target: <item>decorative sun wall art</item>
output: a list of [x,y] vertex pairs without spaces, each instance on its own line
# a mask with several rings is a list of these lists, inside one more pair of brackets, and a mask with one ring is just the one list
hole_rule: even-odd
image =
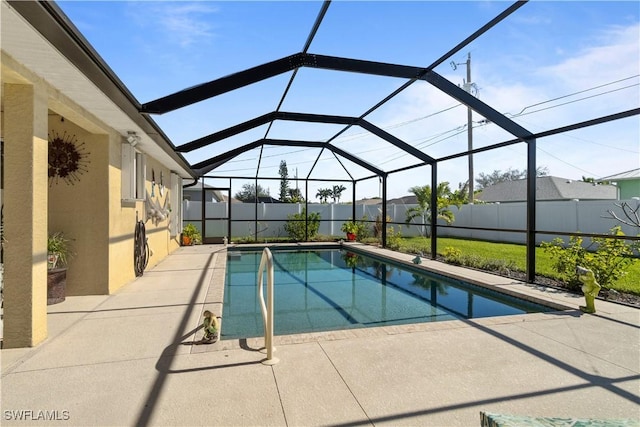
[[50,185],[57,183],[59,179],[64,180],[68,185],[72,185],[80,181],[80,177],[83,173],[88,172],[88,164],[90,163],[88,159],[89,153],[84,142],[78,142],[77,138],[64,132],[62,136],[56,132],[54,135],[49,135],[48,150],[48,174]]

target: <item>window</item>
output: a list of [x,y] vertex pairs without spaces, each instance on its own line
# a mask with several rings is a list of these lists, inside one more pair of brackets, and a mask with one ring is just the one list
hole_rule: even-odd
[[122,180],[122,199],[126,201],[140,200],[145,198],[146,164],[145,154],[137,151],[134,147],[127,143],[122,143],[122,164],[121,168]]

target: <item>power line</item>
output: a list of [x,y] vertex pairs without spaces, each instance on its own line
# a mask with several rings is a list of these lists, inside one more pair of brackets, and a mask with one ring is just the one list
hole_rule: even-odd
[[[597,97],[603,95],[609,94],[614,92],[640,85],[640,83],[635,83],[637,84],[630,85],[623,87],[614,89],[604,92],[585,97],[559,104],[554,105],[549,107],[543,108],[526,113],[520,113],[515,115],[511,115],[512,118],[530,114],[570,104],[588,99]],[[534,104],[536,105],[542,105],[541,104]],[[524,108],[530,108],[531,106]]]
[[[570,97],[639,77],[640,75],[635,75],[582,90],[576,92],[529,105],[525,107],[516,114],[503,113],[513,118],[519,117],[551,109],[623,90],[638,86],[640,83],[637,83],[614,89],[562,103],[524,113],[527,109]],[[466,131],[467,125],[462,125],[457,127],[426,138],[422,142],[417,144],[415,148],[425,148],[430,147],[461,134]],[[394,124],[384,127],[385,130],[394,129],[400,127],[435,116],[463,105],[459,103],[430,114]],[[335,141],[341,143],[369,135],[367,131]],[[591,141],[585,140],[583,141],[636,154],[638,151],[628,150]],[[546,151],[542,150],[547,154],[570,166],[592,175],[593,173],[580,168],[554,156]],[[359,155],[387,149],[391,147],[382,147],[369,150],[360,151],[353,154]],[[380,163],[382,165],[409,155],[406,153],[402,153],[397,156],[388,159]],[[457,132],[427,145],[423,145],[427,142],[451,132]],[[490,122],[481,121],[477,122],[478,126],[473,126],[474,129],[489,124]],[[232,160],[226,163],[237,163],[241,162],[252,161],[250,158],[246,160]],[[288,152],[287,154],[309,151],[306,149],[302,149]],[[230,170],[228,171],[243,171],[254,170],[250,168]],[[310,163],[310,161],[303,161],[292,164],[299,164]],[[277,157],[281,154],[273,154],[265,157]],[[266,148],[270,149],[278,147],[267,146]]]
[[[464,104],[458,103],[458,104],[451,106],[430,114],[412,119],[402,122],[382,127],[383,130],[388,130],[397,128],[429,118],[448,111],[463,105]],[[372,135],[368,132],[361,132],[345,137],[336,139],[336,143],[340,142],[340,143],[367,136]]]
[[[640,76],[639,74],[604,84],[551,99],[543,102],[537,103],[524,107],[518,114],[504,113],[509,114],[513,117],[526,115],[558,107],[580,101],[615,92],[621,90],[631,88],[640,84],[634,84],[619,88],[560,104],[557,104],[549,107],[528,112],[523,114],[524,111],[532,107],[540,105],[573,96],[593,90],[635,78]],[[454,134],[446,137],[427,145],[417,144],[415,148],[425,148],[430,147],[451,138],[464,133],[467,125],[462,125],[457,127],[425,139],[423,143],[448,133],[458,131]],[[385,127],[385,130],[402,126],[406,124],[412,123],[452,109],[463,104],[458,104],[429,115]],[[406,153],[403,153],[380,163],[382,165],[409,155]],[[381,150],[387,147],[361,151],[354,154],[363,154]],[[487,125],[490,122],[482,121],[478,122],[479,126],[473,126],[474,129],[478,127]],[[368,133],[363,133],[357,136],[364,135]],[[627,150],[633,153],[633,151]]]
[[[633,76],[593,87],[588,89],[583,90],[542,102],[530,105],[522,109],[520,113],[513,115],[509,113],[504,114],[509,114],[513,117],[521,116],[531,114],[542,111],[547,110],[592,98],[612,93],[620,90],[627,89],[640,85],[640,83],[638,83],[620,88],[618,88],[586,97],[540,109],[525,113],[521,113],[529,108],[572,96],[607,86],[627,80],[639,77],[640,75]],[[464,132],[464,130],[425,146],[417,146],[417,148],[426,148],[437,144],[460,134]],[[395,157],[387,160],[380,164],[385,164],[408,155],[407,153],[403,153]],[[463,125],[442,133],[443,134],[454,131],[458,129],[463,129],[467,126]],[[489,124],[488,122],[475,122],[477,123],[481,123],[482,126]],[[480,126],[473,126],[474,129]],[[637,153],[636,152],[628,150],[633,153]]]
[[588,174],[594,176],[598,175],[594,173],[581,168],[566,161],[560,158],[537,146],[536,149],[543,152],[553,158],[569,166],[587,173]]
[[[578,137],[569,133],[563,133],[562,136],[567,138],[571,138],[580,141],[608,148],[617,150],[634,154],[640,154],[640,148],[637,150],[632,150],[619,147],[613,145],[605,144]],[[520,120],[524,123],[531,126],[537,126],[530,122],[524,120]]]
[[611,82],[596,86],[566,95],[565,95],[545,101],[527,106],[522,109],[519,113],[514,114],[508,113],[504,113],[505,115],[509,115],[512,117],[523,115],[523,112],[529,108],[551,102],[573,96],[593,90],[608,86],[614,84],[618,83],[635,78],[640,77],[640,75],[636,75],[621,79]]

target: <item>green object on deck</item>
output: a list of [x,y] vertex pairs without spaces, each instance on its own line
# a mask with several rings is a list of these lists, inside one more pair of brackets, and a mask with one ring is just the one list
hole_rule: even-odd
[[578,427],[640,427],[640,421],[629,419],[583,419],[560,417],[533,417],[491,413],[480,411],[481,427]]
[[597,296],[601,288],[601,286],[596,282],[594,274],[592,270],[577,266],[576,270],[580,281],[582,284],[582,290],[585,296],[586,302],[586,306],[580,306],[580,310],[586,313],[595,313],[596,311],[594,303]]

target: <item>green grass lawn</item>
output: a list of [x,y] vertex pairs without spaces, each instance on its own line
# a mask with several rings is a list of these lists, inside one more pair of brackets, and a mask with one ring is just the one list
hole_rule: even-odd
[[[463,255],[474,255],[489,259],[513,261],[519,270],[526,271],[526,247],[522,245],[447,238],[438,238],[438,244],[437,251],[439,255],[443,254],[445,248],[450,247],[460,250]],[[640,295],[640,259],[636,258],[625,276],[613,284],[611,288],[620,291]],[[536,248],[536,274],[559,279],[559,274],[553,269],[553,260],[540,248]],[[399,251],[416,253],[417,251],[430,252],[430,239],[422,237],[403,237]]]

